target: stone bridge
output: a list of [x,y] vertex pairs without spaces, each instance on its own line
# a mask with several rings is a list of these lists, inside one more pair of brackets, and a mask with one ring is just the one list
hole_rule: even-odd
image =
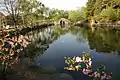
[[62,18],[56,23],[62,25],[68,25],[72,23],[68,20],[69,19],[64,18]]

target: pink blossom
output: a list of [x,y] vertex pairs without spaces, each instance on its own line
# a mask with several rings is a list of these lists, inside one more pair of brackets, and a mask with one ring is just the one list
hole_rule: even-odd
[[102,77],[101,75],[101,80],[105,80],[107,75],[106,73],[103,73]]
[[93,71],[90,69],[86,69],[87,72],[90,73]]
[[87,74],[92,72],[92,70],[90,69],[86,69],[84,68],[82,72],[86,75],[89,75]]
[[10,44],[12,45],[15,44],[11,41],[6,41]]
[[6,52],[7,50],[8,52],[8,48],[4,48]]
[[90,77],[94,77],[94,74],[92,72],[87,75]]
[[85,68],[84,68],[82,72],[86,75],[88,75],[88,73]]
[[106,79],[106,76],[101,76],[101,80],[102,80]]
[[86,62],[88,63],[88,60],[83,61]]
[[94,72],[94,77],[96,78],[100,78],[100,73],[96,72]]
[[107,74],[106,79],[111,79],[112,78],[112,74]]

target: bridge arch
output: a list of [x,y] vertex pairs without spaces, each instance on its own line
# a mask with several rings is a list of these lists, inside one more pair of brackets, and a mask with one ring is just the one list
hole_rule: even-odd
[[61,18],[58,22],[58,24],[62,25],[60,24],[65,25],[69,25],[70,23],[70,21],[69,20],[65,18]]

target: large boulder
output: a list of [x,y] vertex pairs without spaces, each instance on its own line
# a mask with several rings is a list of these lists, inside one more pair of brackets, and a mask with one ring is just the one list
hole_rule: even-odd
[[120,24],[120,21],[115,22],[118,24]]

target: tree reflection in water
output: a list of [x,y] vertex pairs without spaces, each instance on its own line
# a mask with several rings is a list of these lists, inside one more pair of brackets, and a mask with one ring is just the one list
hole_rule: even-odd
[[33,59],[37,56],[42,55],[45,51],[46,50],[50,47],[48,46],[60,37],[60,36],[65,34],[69,31],[68,28],[64,29],[66,28],[62,28],[58,26],[59,27],[54,27],[43,29],[37,31],[33,31],[26,35],[27,38],[32,38],[32,42],[28,47],[28,51],[29,55],[28,53],[29,58],[32,58]]
[[102,28],[96,28],[93,32],[91,29],[87,28],[88,29],[84,28],[79,29],[81,30],[81,35],[82,33],[83,38],[87,40],[90,48],[91,50],[95,49],[97,53],[98,52],[110,53],[119,54],[120,54],[120,39],[119,34],[120,36],[120,31],[116,30],[113,30],[105,28],[104,29]]
[[89,28],[75,28],[75,26],[74,26],[70,28],[62,28],[58,26],[54,27],[50,27],[45,29],[34,31],[31,32],[24,36],[29,39],[30,38],[32,38],[32,42],[33,41],[28,47],[29,54],[28,55],[29,57],[34,58],[35,56],[43,54],[45,50],[46,50],[50,47],[48,46],[60,37],[60,36],[65,34],[69,32],[73,35],[75,35],[77,37],[76,40],[81,43],[89,42],[88,43],[88,44],[91,50],[95,49],[97,53],[98,52],[102,52],[109,53],[111,52],[118,53],[120,52],[120,36],[119,38],[120,32],[118,31],[116,31],[108,29],[97,28],[93,31]]

